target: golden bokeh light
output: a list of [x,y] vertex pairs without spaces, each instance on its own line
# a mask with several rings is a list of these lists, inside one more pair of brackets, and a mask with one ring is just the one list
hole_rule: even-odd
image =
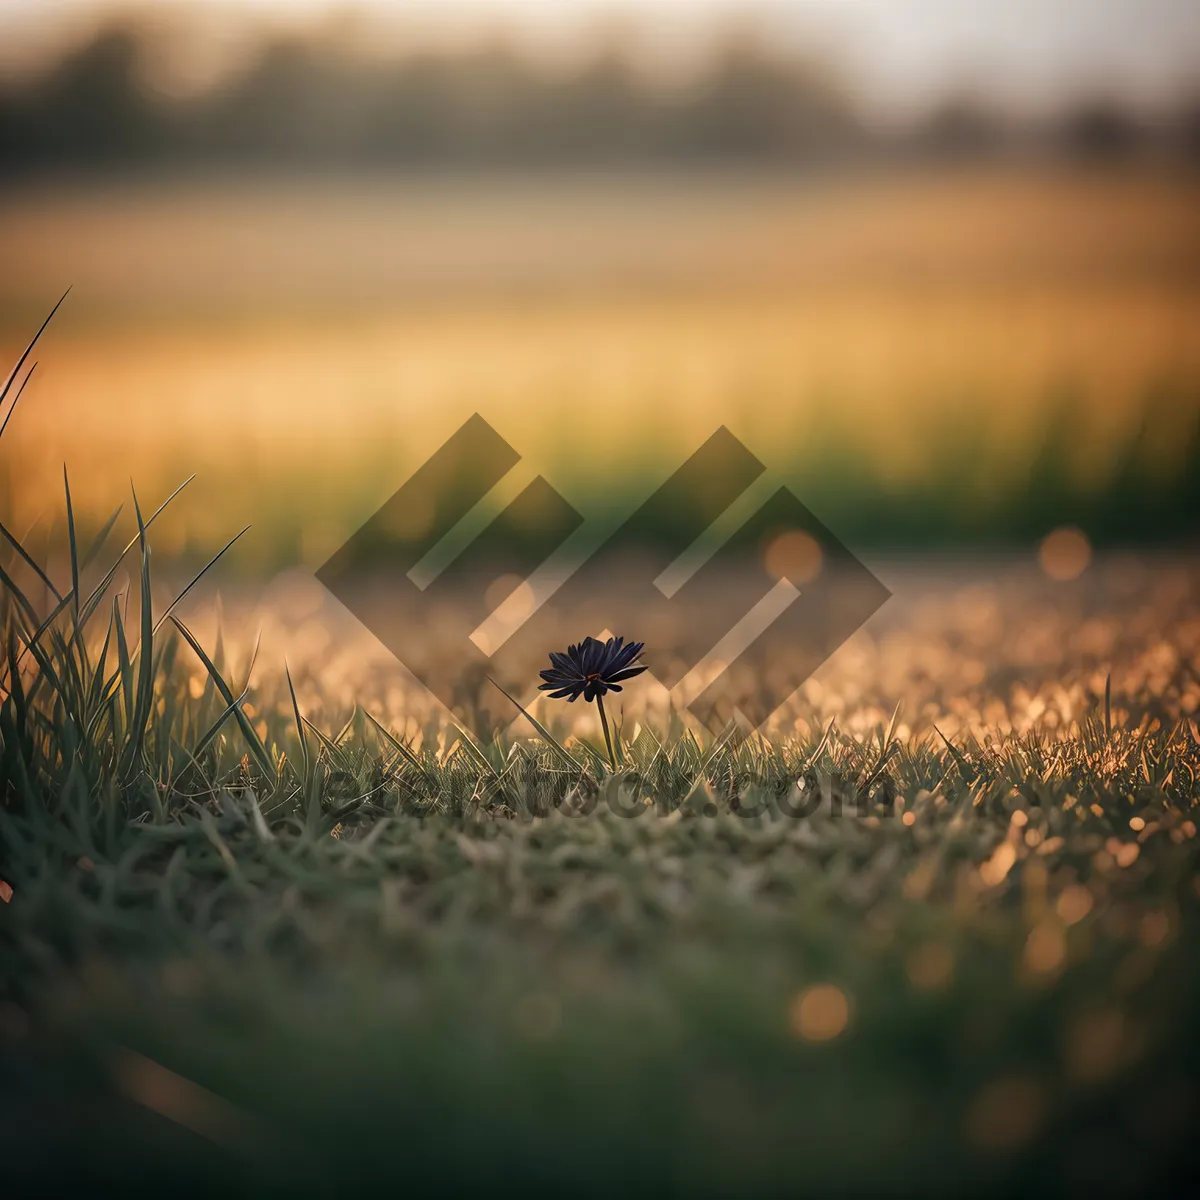
[[767,547],[764,558],[766,569],[769,575],[777,580],[785,578],[794,585],[811,582],[819,575],[824,560],[820,545],[807,533],[800,530],[791,530],[775,537]]
[[850,1018],[850,1003],[845,993],[834,984],[816,984],[797,994],[790,1007],[789,1022],[792,1032],[804,1040],[812,1042],[823,1042],[835,1039],[845,1030]]
[[1063,927],[1058,921],[1051,919],[1044,919],[1034,926],[1027,938],[1024,949],[1023,964],[1030,971],[1037,975],[1049,975],[1059,970],[1065,961],[1066,953],[1066,941]]
[[1017,859],[1017,851],[1014,840],[1011,836],[997,846],[993,853],[979,868],[979,875],[985,886],[993,887],[1004,881]]
[[1078,578],[1089,566],[1092,556],[1091,542],[1083,531],[1073,526],[1065,526],[1054,530],[1042,540],[1038,553],[1039,564],[1047,577],[1060,582],[1067,582]]
[[[521,576],[513,574],[506,574],[497,578],[486,588],[484,596],[486,606],[489,612],[496,610],[518,589],[526,582]],[[531,602],[531,595],[521,597],[517,602],[520,607],[524,608]]]
[[515,575],[510,574],[499,577],[485,591],[485,602],[492,611],[491,615],[471,634],[471,639],[484,654],[493,655],[515,631],[533,614],[539,602],[533,584]]
[[1056,906],[1057,913],[1061,920],[1069,926],[1077,923],[1085,918],[1094,906],[1094,899],[1091,891],[1086,887],[1079,885],[1071,885],[1063,890],[1058,899]]

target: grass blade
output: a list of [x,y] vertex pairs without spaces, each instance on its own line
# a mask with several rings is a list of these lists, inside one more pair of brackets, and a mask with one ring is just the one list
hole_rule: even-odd
[[141,552],[140,591],[141,597],[139,655],[133,715],[130,727],[126,732],[127,742],[121,758],[121,775],[127,777],[142,751],[151,710],[154,672],[153,649],[154,628],[153,621],[150,567],[150,551],[139,503],[135,491],[133,497],[138,526]]
[[16,379],[25,362],[34,351],[37,341],[46,331],[46,327],[54,318],[54,314],[62,307],[62,303],[71,292],[71,288],[67,288],[65,292],[59,297],[59,302],[50,311],[49,315],[25,348],[25,352],[20,357],[5,381],[4,388],[0,388],[0,404],[4,403],[5,397],[12,385],[13,379]]
[[114,577],[126,555],[136,546],[143,541],[145,532],[149,530],[157,518],[166,508],[195,478],[194,473],[175,489],[143,524],[139,516],[139,533],[128,542],[100,583],[82,607],[80,619],[81,624],[86,624]]
[[80,563],[80,570],[85,570],[95,559],[104,545],[123,509],[123,505],[119,505],[96,535],[88,549],[84,554]]
[[71,595],[74,618],[74,637],[79,637],[79,584],[80,568],[74,514],[66,465],[64,463],[63,474],[68,530],[69,552],[72,584]]
[[[0,405],[4,402],[15,379],[38,341],[70,291],[69,287],[62,295],[31,340],[17,362],[0,391]],[[0,426],[0,434],[2,434],[4,426]],[[26,383],[30,376],[26,375]]]
[[[91,593],[87,602],[80,608],[79,627],[85,627],[115,577],[121,563],[130,550],[139,543],[140,535],[137,535],[127,544],[101,582]],[[26,650],[31,649],[41,638],[71,602],[71,593],[60,599],[53,610],[39,626],[26,646]],[[175,489],[145,522],[145,529],[148,530],[156,519],[165,509],[195,477],[194,473]]]
[[63,597],[45,572],[27,552],[20,541],[0,521],[0,534],[13,548],[25,564],[31,568],[37,575],[42,583],[57,600],[61,601]]
[[367,718],[401,756],[402,756],[436,789],[437,781],[426,769],[410,748],[399,741],[367,710],[363,709],[363,713]]
[[305,798],[305,808],[307,820],[312,824],[321,816],[321,800],[319,788],[317,787],[311,752],[304,719],[300,711],[290,671],[285,661],[285,676],[292,704],[295,722],[301,747],[302,759],[302,781]]
[[177,606],[198,583],[209,570],[252,526],[247,525],[224,546],[197,574],[170,604],[154,625],[155,633],[168,617]]
[[[0,565],[0,584],[11,594],[27,617],[31,625],[36,627],[38,623],[36,611],[31,603],[8,573]],[[27,647],[32,643],[27,642]]]
[[459,724],[452,722],[451,727],[458,733],[460,743],[471,757],[476,761],[491,778],[498,779],[498,773],[476,742]]
[[[3,421],[0,425],[0,437],[2,437],[28,383],[39,364],[34,362],[18,389]],[[0,395],[0,403],[3,403],[3,397]]]
[[266,748],[241,707],[240,700],[235,700],[232,690],[189,629],[173,614],[170,619],[200,659],[218,691],[227,705],[231,707],[242,733],[255,757],[268,779],[275,777],[275,769]]
[[579,764],[548,730],[509,693],[489,675],[488,680],[521,712],[540,735],[572,769],[579,770]]
[[933,727],[948,749],[965,783],[969,785],[974,781],[978,773],[975,767],[967,760],[965,756],[942,732],[935,724]]
[[244,689],[242,693],[228,704],[217,718],[197,741],[190,754],[193,759],[198,759],[216,737],[230,715],[233,715],[245,698],[248,689]]

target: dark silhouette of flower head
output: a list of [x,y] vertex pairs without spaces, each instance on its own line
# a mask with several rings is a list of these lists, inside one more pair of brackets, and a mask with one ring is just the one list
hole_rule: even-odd
[[550,652],[551,668],[539,672],[544,681],[538,689],[551,692],[551,698],[566,698],[572,703],[581,696],[588,702],[598,700],[608,691],[621,692],[621,683],[646,670],[645,664],[634,664],[644,647],[641,642],[625,644],[623,638],[609,638],[605,643],[588,636],[582,643],[569,646],[565,654]]

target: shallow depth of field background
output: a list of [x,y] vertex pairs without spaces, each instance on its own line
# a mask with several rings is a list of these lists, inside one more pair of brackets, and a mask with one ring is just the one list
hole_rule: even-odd
[[874,3],[849,16],[821,3],[742,8],[663,5],[563,17],[536,3],[318,12],[312,6],[252,5],[239,17],[214,7],[163,6],[118,17],[102,4],[2,7],[6,46],[0,95],[0,346],[11,361],[65,287],[74,289],[37,353],[42,362],[8,430],[0,506],[15,529],[52,528],[66,462],[84,524],[100,521],[136,485],[152,504],[193,471],[198,479],[157,532],[158,556],[202,556],[251,521],[231,568],[259,579],[320,563],[472,412],[479,411],[587,517],[626,511],[723,422],[845,539],[864,552],[1005,550],[1032,558],[1053,528],[1078,525],[1094,546],[1178,545],[1192,535],[1200,403],[1200,239],[1194,15],[1183,5],[1061,4],[1045,16],[983,4],[972,19],[929,1],[905,24]]

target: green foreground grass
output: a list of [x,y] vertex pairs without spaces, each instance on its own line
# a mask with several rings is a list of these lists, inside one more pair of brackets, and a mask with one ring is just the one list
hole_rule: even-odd
[[[258,723],[246,716],[247,687],[168,610],[153,611],[147,515],[116,563],[138,556],[133,596],[112,594],[118,566],[100,567],[105,539],[78,546],[67,492],[71,584],[60,588],[7,529],[0,606],[0,1063],[0,1148],[13,1186],[336,1194],[371,1181],[455,1193],[470,1185],[553,1194],[1041,1191],[1166,1186],[1196,1172],[1188,1135],[1200,1104],[1200,955],[1195,794],[1200,741],[1193,721],[1121,716],[1107,703],[1067,732],[944,741],[935,730],[854,738],[831,726],[817,739],[696,738],[681,725],[618,740],[622,765],[610,770],[596,747],[539,730],[481,745],[448,722],[405,741],[359,710],[340,731],[306,721],[286,678],[253,694]],[[206,684],[190,687],[197,658]]]
[[[751,1192],[1042,1188],[1172,1179],[1192,1165],[1184,1133],[1196,1111],[1199,1058],[1192,1032],[1200,994],[1195,794],[1200,742],[1190,721],[1115,726],[1103,710],[1065,739],[1034,735],[948,745],[936,737],[852,739],[833,728],[815,742],[638,734],[614,773],[585,742],[534,736],[480,746],[450,725],[406,744],[360,713],[341,731],[318,731],[290,704],[256,698],[265,737],[241,713],[245,692],[208,659],[208,686],[195,697],[182,655],[207,655],[184,627],[142,611],[132,623],[86,588],[48,597],[49,623],[6,573],[1,870],[12,896],[0,912],[6,1159],[28,1185],[64,1182],[336,1193],[350,1176],[454,1189],[520,1181],[525,1190]],[[150,596],[145,531],[134,541]]]

